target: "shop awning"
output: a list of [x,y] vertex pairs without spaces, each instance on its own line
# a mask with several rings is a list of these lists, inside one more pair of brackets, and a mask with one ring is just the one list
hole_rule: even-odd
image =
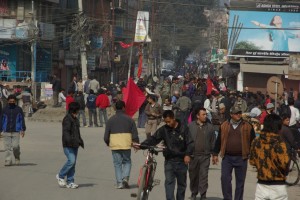
[[240,71],[243,72],[257,73],[272,74],[276,74],[281,75],[288,74],[288,70],[289,66],[287,65],[268,65],[250,64],[245,64],[241,63],[240,66]]

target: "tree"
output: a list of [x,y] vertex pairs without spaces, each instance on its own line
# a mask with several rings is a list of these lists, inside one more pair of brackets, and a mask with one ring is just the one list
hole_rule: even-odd
[[247,41],[240,41],[242,42],[238,42],[235,47],[234,49],[240,49],[255,50],[261,50],[262,48],[258,46],[251,42]]

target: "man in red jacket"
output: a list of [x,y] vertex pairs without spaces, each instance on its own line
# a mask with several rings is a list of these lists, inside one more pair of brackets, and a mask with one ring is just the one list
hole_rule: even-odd
[[110,106],[110,102],[108,96],[106,95],[104,90],[102,89],[99,90],[99,95],[96,100],[96,106],[98,107],[100,123],[100,127],[103,127],[103,118],[104,120],[105,125],[107,121],[107,115],[106,108]]
[[66,114],[68,114],[69,106],[70,103],[75,102],[74,97],[73,99],[74,91],[70,89],[68,90],[68,94],[66,98]]

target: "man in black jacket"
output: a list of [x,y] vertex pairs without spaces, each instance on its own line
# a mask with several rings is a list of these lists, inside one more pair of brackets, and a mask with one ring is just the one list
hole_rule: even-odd
[[192,153],[192,148],[193,144],[188,127],[184,124],[183,124],[178,120],[176,120],[173,111],[168,110],[163,113],[163,117],[165,125],[160,128],[150,137],[140,145],[147,145],[154,146],[163,141],[167,149],[163,152],[165,159],[165,166],[164,164],[165,172],[165,184],[166,200],[175,200],[174,193],[175,186],[177,178],[177,189],[176,200],[184,200],[185,198],[186,183],[188,166],[190,162],[190,157]]
[[53,75],[53,78],[51,82],[53,91],[53,107],[58,107],[58,95],[61,89],[61,83],[60,79],[55,76],[57,75]]
[[[79,121],[77,117],[80,106],[77,102],[72,102],[69,106],[68,114],[64,117],[62,124],[63,131],[62,135],[62,139],[63,149],[65,154],[67,158],[67,161],[60,171],[56,176],[58,183],[60,187],[65,187],[69,188],[74,189],[78,188],[78,185],[74,183],[75,168],[77,157],[78,150],[80,146],[84,149],[84,143],[82,139],[80,134]],[[66,176],[67,181],[66,183],[65,178]]]
[[16,101],[17,99],[15,95],[9,95],[8,98],[8,106],[5,107],[2,112],[0,119],[0,133],[1,131],[3,136],[4,150],[6,154],[5,157],[5,166],[10,166],[12,163],[12,154],[14,154],[15,159],[15,163],[17,166],[20,162],[20,145],[19,147],[20,139],[20,134],[23,138],[24,137],[26,129],[24,115],[22,110],[23,109],[16,105]]

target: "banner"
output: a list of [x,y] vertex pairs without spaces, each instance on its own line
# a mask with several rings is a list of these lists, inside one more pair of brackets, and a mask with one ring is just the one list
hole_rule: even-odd
[[227,64],[228,59],[227,58],[227,50],[225,49],[212,49],[211,54],[211,58],[210,62],[212,63]]
[[138,11],[136,25],[135,33],[134,42],[151,42],[151,40],[149,36],[148,37],[149,27],[149,12],[143,11]]
[[123,101],[125,102],[126,106],[125,110],[126,114],[132,117],[139,109],[141,105],[142,105],[146,98],[145,95],[138,87],[131,78],[128,81],[127,86],[125,89],[124,87],[122,91],[123,95]]
[[229,21],[228,40],[228,56],[262,57],[279,57],[284,58],[289,57],[290,52],[300,52],[300,18],[299,11],[300,13],[299,5],[293,4],[260,3],[251,2],[252,4],[234,6],[234,2],[232,2]]

